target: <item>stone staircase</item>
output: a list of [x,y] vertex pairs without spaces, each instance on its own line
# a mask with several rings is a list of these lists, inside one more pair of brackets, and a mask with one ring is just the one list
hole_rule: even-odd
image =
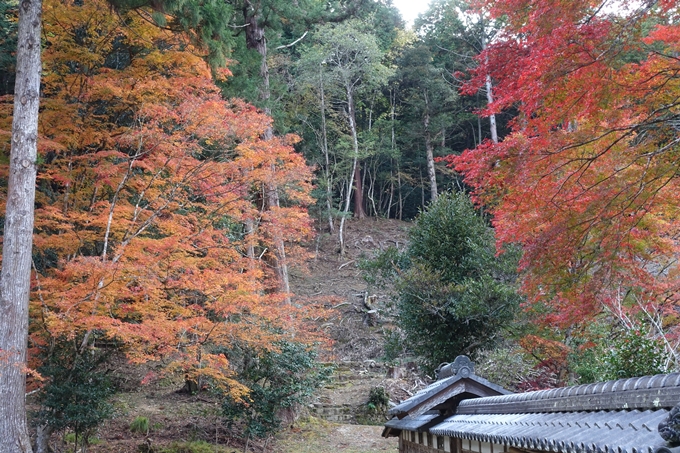
[[371,388],[382,385],[385,378],[385,369],[374,362],[361,363],[356,361],[338,365],[330,381],[317,396],[317,400],[309,405],[311,415],[334,423],[351,424],[357,424],[357,414],[361,419],[361,414],[365,409]]
[[311,410],[315,417],[332,422],[346,424],[351,424],[355,421],[354,408],[349,404],[335,405],[333,404],[317,402],[312,405]]

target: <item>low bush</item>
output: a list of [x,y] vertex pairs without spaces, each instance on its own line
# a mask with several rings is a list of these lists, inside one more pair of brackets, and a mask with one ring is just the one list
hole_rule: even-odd
[[331,367],[320,365],[316,360],[316,352],[307,345],[293,342],[278,342],[273,350],[255,351],[251,349],[235,348],[228,352],[231,365],[240,364],[237,380],[249,388],[251,392],[241,401],[227,395],[223,404],[223,412],[230,425],[240,421],[245,425],[244,436],[265,437],[277,431],[282,423],[281,413],[287,409],[294,411],[298,405],[304,404],[320,386],[328,380],[333,371]]

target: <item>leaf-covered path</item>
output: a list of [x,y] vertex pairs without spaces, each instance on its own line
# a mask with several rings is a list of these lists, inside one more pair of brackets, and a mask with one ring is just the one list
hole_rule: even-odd
[[301,424],[301,426],[282,435],[278,445],[282,453],[332,453],[336,452],[351,453],[364,453],[385,452],[396,453],[398,449],[398,442],[396,438],[385,439],[381,437],[383,426],[355,425],[338,424],[325,422],[318,419],[310,419],[311,421]]

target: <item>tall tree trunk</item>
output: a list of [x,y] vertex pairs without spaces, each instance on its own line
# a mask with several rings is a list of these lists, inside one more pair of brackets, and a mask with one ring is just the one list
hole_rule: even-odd
[[347,190],[345,200],[344,214],[341,219],[339,230],[340,254],[345,255],[344,234],[344,227],[346,218],[349,210],[353,192],[354,194],[355,209],[354,214],[354,218],[364,218],[365,214],[363,207],[363,198],[361,180],[361,175],[359,161],[359,153],[358,136],[355,113],[353,94],[351,87],[347,86],[346,91],[348,107],[347,115],[353,142],[353,149],[354,153],[351,173],[348,175]]
[[438,191],[437,187],[435,167],[433,153],[433,147],[430,138],[430,133],[428,130],[426,133],[426,146],[427,162],[428,176],[430,184],[430,188],[431,200],[433,202],[437,200],[438,196]]
[[[247,48],[256,50],[261,57],[260,75],[261,81],[259,97],[263,108],[267,113],[271,114],[271,109],[269,105],[269,100],[271,96],[270,90],[268,64],[267,63],[267,46],[264,27],[260,23],[261,16],[259,9],[259,5],[253,5],[251,1],[247,0],[244,3],[243,14],[246,25],[245,30],[246,44]],[[273,138],[273,131],[269,130],[270,136],[265,138]]]
[[[377,164],[377,159],[372,160],[372,164],[369,168],[365,170],[365,175],[368,179],[368,183],[367,196],[370,201],[374,216],[377,217],[379,216],[375,200],[375,189],[377,182],[377,171],[378,173]],[[371,173],[371,167],[373,171]]]
[[[477,137],[475,140],[475,147],[482,143],[482,139],[483,135],[482,129],[481,114],[476,114],[477,120],[477,130],[478,132]],[[479,93],[477,95],[477,99],[476,104],[478,107],[480,106]],[[473,128],[473,136],[474,134],[474,126]]]
[[398,191],[398,200],[399,198],[398,213],[399,211],[398,218],[399,220],[403,220],[403,208],[404,202],[403,198],[400,167],[399,159],[397,162],[397,169]]
[[[247,25],[245,28],[247,48],[256,50],[261,56],[260,78],[261,76],[260,97],[264,112],[271,116],[271,109],[269,102],[271,97],[269,75],[267,60],[267,46],[264,27],[260,23],[260,10],[248,0],[246,0],[243,9],[244,18]],[[274,264],[279,280],[279,289],[285,293],[290,293],[289,276],[284,241],[279,235],[272,238],[274,245]],[[279,198],[278,187],[272,182],[265,185],[265,202],[268,209],[279,208]],[[273,129],[270,125],[263,134],[263,140],[272,140],[274,135]],[[271,165],[272,174],[275,174],[275,166]],[[290,304],[290,297],[286,299]]]
[[421,209],[425,211],[425,197],[424,192],[425,194],[425,188],[424,179],[422,173],[422,168],[420,171],[420,178],[421,198]]
[[349,209],[351,200],[352,188],[352,184],[354,172],[354,168],[356,168],[357,160],[356,157],[353,161],[353,168],[352,172],[348,175],[347,180],[347,187],[345,197],[345,205],[342,216],[340,222],[338,235],[340,246],[340,254],[344,256],[345,252],[344,235],[344,227],[347,216]]
[[326,180],[326,204],[328,212],[328,220],[330,233],[333,233],[335,229],[332,208],[332,184],[330,172],[330,161],[328,148],[327,129],[325,111],[326,111],[325,96],[325,89],[323,77],[323,66],[320,65],[320,96],[321,106],[322,134],[322,144],[325,161],[324,175]]
[[429,101],[427,92],[424,93],[425,103],[425,110],[423,118],[423,123],[425,134],[425,142],[428,177],[430,184],[431,203],[437,200],[438,194],[434,161],[432,139],[430,129]]
[[354,206],[355,204],[354,213],[354,217],[360,219],[365,218],[366,214],[363,205],[364,201],[363,192],[363,186],[361,177],[362,173],[361,172],[360,165],[357,160],[357,165],[354,166]]
[[[496,122],[495,114],[491,114],[489,117],[490,122],[490,126],[491,136],[493,143],[498,144],[498,136]],[[487,73],[486,78],[486,85],[487,105],[493,104],[493,95],[491,77]]]
[[[389,220],[391,213],[392,206],[393,204],[394,192],[395,188],[394,183],[394,177],[392,169],[390,165],[390,185],[389,198],[387,206],[387,217]],[[396,219],[396,214],[395,217]]]
[[[391,133],[391,147],[392,155],[394,155],[394,151],[396,147],[395,118],[396,116],[395,108],[396,100],[395,101],[396,95],[394,90],[390,90],[390,103]],[[392,171],[392,158],[390,158],[390,195],[388,205],[387,218],[390,219],[390,211],[391,211],[394,193],[394,183]],[[395,212],[395,219],[396,217],[396,209]]]
[[[490,106],[493,102],[493,93],[492,80],[490,74],[486,74],[485,79],[486,92],[487,102],[487,106]],[[490,123],[490,128],[491,136],[493,143],[498,144],[498,138],[495,114],[491,114],[489,117]],[[480,16],[480,20],[482,31],[481,37],[482,41],[482,50],[486,48],[486,39],[483,16]],[[488,55],[485,59],[488,65]],[[480,143],[481,141],[481,135],[480,137]]]
[[7,199],[6,204],[2,266],[0,274],[0,373],[0,453],[32,453],[27,427],[25,402],[26,362],[28,331],[28,311],[30,288],[38,129],[39,93],[41,69],[41,0],[22,0],[19,4],[18,42],[15,90]]
[[347,177],[347,187],[345,197],[345,204],[339,227],[339,234],[340,252],[343,257],[345,253],[344,234],[344,227],[347,216],[349,212],[350,205],[352,193],[352,183],[357,165],[358,160],[356,154],[353,160],[353,167],[351,173]]
[[353,165],[354,187],[354,217],[361,219],[366,216],[363,206],[363,191],[361,179],[361,173],[359,159],[358,128],[356,122],[356,116],[352,88],[346,87],[348,106],[348,118],[353,142],[354,160]]

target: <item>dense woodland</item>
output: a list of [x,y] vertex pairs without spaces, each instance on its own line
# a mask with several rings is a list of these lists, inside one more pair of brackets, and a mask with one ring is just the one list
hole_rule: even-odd
[[[0,174],[5,217],[0,332],[0,402],[0,443],[0,453],[29,452],[23,404],[25,391],[37,392],[41,408],[33,421],[37,452],[52,432],[74,432],[83,444],[111,410],[106,401],[114,390],[101,371],[112,355],[122,353],[133,363],[162,362],[167,373],[183,373],[188,391],[213,391],[223,396],[225,417],[242,424],[246,436],[267,436],[278,428],[277,410],[301,403],[329,373],[314,363],[328,339],[317,328],[329,305],[322,297],[307,301],[290,292],[288,269],[307,266],[307,246],[320,231],[338,238],[338,254],[344,254],[346,225],[350,218],[377,217],[414,220],[407,250],[391,250],[365,264],[374,283],[390,287],[401,317],[396,328],[388,333],[384,358],[389,362],[415,356],[428,372],[461,352],[478,359],[489,378],[519,391],[669,371],[678,369],[680,269],[680,8],[675,1],[577,0],[433,0],[428,10],[408,28],[388,0],[42,0],[0,0]],[[23,196],[13,192],[21,168],[30,170],[28,184],[36,202],[19,208]],[[13,110],[29,104],[36,109],[13,126]],[[20,140],[18,130],[35,119],[37,131]],[[32,73],[40,83],[39,95],[22,85]],[[43,67],[20,65],[40,53]],[[16,215],[35,223],[17,228]],[[43,18],[28,16],[35,4]]]

